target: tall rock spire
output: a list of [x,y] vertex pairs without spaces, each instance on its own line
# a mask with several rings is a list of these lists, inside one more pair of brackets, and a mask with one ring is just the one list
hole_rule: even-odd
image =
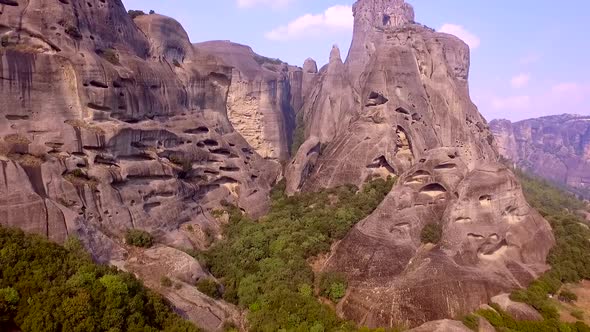
[[376,41],[382,36],[385,31],[395,29],[405,25],[414,23],[415,16],[413,7],[403,0],[359,0],[353,5],[354,23],[353,39],[350,50],[346,62],[353,82],[356,84],[360,74],[359,70],[365,66],[368,59],[375,50]]

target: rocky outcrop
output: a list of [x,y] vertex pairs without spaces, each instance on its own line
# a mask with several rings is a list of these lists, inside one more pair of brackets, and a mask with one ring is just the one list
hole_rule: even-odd
[[571,191],[584,197],[590,198],[590,117],[564,114],[520,121],[515,123],[505,120],[493,120],[490,125],[496,139],[500,154],[520,168],[563,186]]
[[501,309],[517,320],[524,321],[543,321],[543,316],[537,311],[532,307],[524,303],[516,302],[511,300],[509,294],[501,294],[496,296],[491,299],[491,303],[498,305]]
[[[33,1],[18,0],[1,6],[0,15],[0,126],[0,223],[43,235],[60,243],[70,236],[78,236],[97,260],[123,266],[136,253],[121,241],[126,231],[133,228],[149,231],[163,247],[142,256],[158,268],[166,267],[165,257],[189,269],[176,271],[176,266],[168,266],[167,270],[178,272],[175,278],[193,284],[198,263],[177,249],[205,249],[220,231],[220,223],[208,213],[223,201],[233,202],[250,215],[259,216],[268,208],[268,193],[280,173],[280,165],[274,161],[288,158],[289,130],[293,115],[290,103],[297,101],[291,93],[290,81],[300,80],[301,69],[280,65],[256,64],[253,72],[205,47],[194,47],[178,22],[162,15],[144,15],[131,20],[120,0],[56,1],[43,0]],[[260,100],[251,107],[253,114],[263,114],[261,131],[251,135],[262,139],[262,149],[254,148],[248,133],[242,131],[234,115],[242,111],[234,103],[247,95]],[[206,328],[219,330],[229,309],[216,307],[216,316]],[[187,304],[184,296],[171,302]],[[201,301],[203,312],[208,311],[206,301]],[[202,313],[187,313],[187,317],[198,317]]]
[[[367,179],[392,176],[398,179],[397,184],[374,213],[358,224],[333,250],[322,270],[344,273],[348,277],[349,290],[337,309],[343,317],[371,327],[401,325],[416,326],[428,321],[456,317],[474,310],[497,294],[525,286],[546,269],[545,259],[554,242],[549,224],[527,204],[520,186],[511,171],[499,163],[489,127],[470,99],[468,89],[469,47],[455,36],[439,33],[415,23],[412,6],[401,0],[358,0],[354,6],[355,24],[353,40],[348,58],[343,63],[337,48],[333,48],[328,66],[319,73],[318,81],[302,109],[308,141],[302,145],[287,171],[289,191],[310,190],[347,184],[362,185]],[[441,241],[436,246],[421,243],[421,232],[428,224],[437,224],[441,230]]]
[[435,321],[429,322],[424,324],[419,327],[410,330],[407,332],[467,332],[471,330],[465,326],[465,325],[458,321],[446,320],[441,320],[439,321]]
[[295,111],[301,107],[303,74],[300,68],[290,66],[276,59],[270,59],[254,53],[250,47],[225,41],[212,41],[196,44],[196,48],[215,55],[233,68],[227,103],[227,115],[233,126],[262,157],[280,161],[289,159],[292,132],[295,126]]

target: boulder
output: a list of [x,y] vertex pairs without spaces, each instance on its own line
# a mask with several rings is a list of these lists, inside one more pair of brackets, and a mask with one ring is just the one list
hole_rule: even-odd
[[517,320],[526,321],[542,321],[543,319],[540,313],[530,306],[524,303],[516,302],[511,300],[508,294],[501,294],[491,298],[491,303],[498,305],[501,309]]
[[446,320],[440,320],[438,321],[432,321],[410,330],[407,332],[467,332],[472,331],[464,325],[460,321]]

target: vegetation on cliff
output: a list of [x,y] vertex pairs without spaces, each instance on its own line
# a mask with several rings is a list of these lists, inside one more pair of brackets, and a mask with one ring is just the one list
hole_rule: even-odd
[[346,235],[353,225],[372,212],[392,188],[394,181],[379,179],[366,184],[361,191],[352,185],[315,193],[302,193],[290,198],[283,194],[283,186],[278,186],[272,193],[273,204],[270,213],[258,221],[247,219],[237,208],[230,206],[225,207],[230,214],[230,221],[225,230],[225,239],[215,245],[204,255],[212,272],[224,285],[223,299],[249,309],[249,323],[252,331],[326,331],[355,329],[352,325],[340,320],[330,306],[321,303],[313,294],[318,294],[337,302],[346,292],[346,281],[334,275],[315,276],[308,259],[329,251],[332,244]]
[[93,263],[78,241],[70,239],[64,247],[49,242],[39,236],[26,235],[21,231],[0,228],[0,330],[15,324],[24,332],[93,331],[141,331],[194,332],[199,331],[196,327],[177,316],[163,299],[147,289],[131,274],[119,272],[116,268],[97,265]]

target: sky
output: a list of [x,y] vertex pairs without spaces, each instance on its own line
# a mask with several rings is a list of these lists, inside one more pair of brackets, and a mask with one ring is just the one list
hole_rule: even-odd
[[[514,121],[547,115],[568,113],[590,115],[590,39],[588,32],[590,1],[578,0],[551,1],[547,0],[409,0],[416,12],[416,21],[440,31],[455,34],[471,46],[470,94],[480,111],[489,120],[503,118]],[[315,59],[320,67],[327,62],[332,45],[338,45],[343,55],[347,54],[352,35],[352,0],[123,0],[127,9],[154,10],[158,13],[175,18],[182,24],[193,42],[212,40],[227,40],[251,46],[255,52],[268,57],[278,58],[291,64],[301,66],[308,57]]]

